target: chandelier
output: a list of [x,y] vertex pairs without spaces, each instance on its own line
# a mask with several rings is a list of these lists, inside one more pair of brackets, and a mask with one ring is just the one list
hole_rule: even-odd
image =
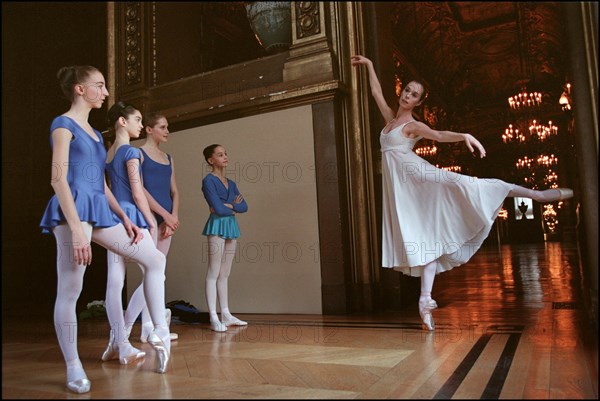
[[415,152],[416,153],[420,156],[432,156],[436,154],[437,152],[437,148],[434,144],[433,146],[423,146],[416,149]]
[[462,167],[457,165],[445,166],[441,166],[438,164],[436,164],[436,167],[446,171],[452,172],[459,173],[462,171]]
[[508,98],[508,102],[511,109],[515,110],[519,110],[523,109],[527,107],[529,108],[541,105],[542,101],[542,92],[527,92],[526,87],[523,87],[520,92]]
[[[530,139],[536,139],[543,142],[550,137],[558,134],[558,127],[549,120],[547,125],[541,125],[535,118],[530,122],[526,121],[521,123],[509,124],[508,128],[506,128],[504,133],[502,136],[503,143],[522,143]],[[522,128],[528,125],[528,129],[526,130]],[[521,125],[521,129],[516,127]]]
[[551,156],[545,155],[540,155],[536,158],[530,158],[527,156],[518,159],[515,166],[519,169],[523,169],[526,168],[530,169],[538,166],[543,167],[548,167],[552,165],[556,165],[558,162],[558,158],[553,154],[549,155]]

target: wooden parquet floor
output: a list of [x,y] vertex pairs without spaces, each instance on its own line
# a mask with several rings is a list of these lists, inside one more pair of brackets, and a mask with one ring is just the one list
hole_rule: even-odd
[[79,323],[79,352],[92,386],[91,392],[81,395],[70,393],[65,387],[65,369],[49,315],[47,320],[13,319],[3,321],[2,397],[23,399],[94,398],[264,399],[268,398],[319,399],[598,399],[597,326],[588,320],[582,292],[579,255],[574,245],[554,243],[515,246],[503,245],[501,249],[483,249],[467,264],[437,277],[433,294],[440,307],[433,312],[437,331],[429,333],[422,330],[416,303],[399,312],[345,316],[244,314],[238,316],[250,323],[247,327],[232,328],[226,333],[213,333],[206,324],[172,324],[172,331],[179,334],[179,341],[173,342],[171,359],[167,374],[155,374],[156,358],[151,346],[139,343],[139,325],[133,330],[132,343],[148,353],[142,361],[125,366],[113,361],[103,363],[100,358],[108,339],[108,323],[104,321],[83,321]]

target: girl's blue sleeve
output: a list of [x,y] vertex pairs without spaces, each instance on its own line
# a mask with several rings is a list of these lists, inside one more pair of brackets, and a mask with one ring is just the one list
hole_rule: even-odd
[[[246,202],[244,198],[242,196],[242,202],[238,203],[232,203],[233,207],[233,210],[237,213],[243,213],[247,211],[248,207]],[[236,184],[232,181],[229,181],[233,184],[234,196],[234,200],[240,193]]]
[[223,202],[218,195],[216,187],[213,183],[206,179],[202,180],[202,191],[206,200],[208,204],[214,211],[214,213],[220,216],[228,216],[233,215],[234,211],[231,209],[225,206]]

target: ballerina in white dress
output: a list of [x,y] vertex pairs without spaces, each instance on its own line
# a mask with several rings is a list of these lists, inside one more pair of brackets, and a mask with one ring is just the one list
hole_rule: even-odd
[[387,124],[379,134],[382,154],[382,203],[382,267],[392,268],[410,276],[421,277],[421,292],[419,302],[420,315],[427,329],[433,331],[435,326],[431,312],[438,304],[430,297],[435,275],[466,263],[480,247],[487,236],[506,197],[526,197],[541,202],[551,202],[572,197],[574,192],[570,189],[560,188],[537,191],[496,179],[481,179],[439,169],[417,155],[413,150],[414,145],[423,138],[441,142],[456,142],[463,141],[471,152],[479,151],[480,157],[485,157],[485,150],[479,141],[470,134],[434,130],[413,118],[413,109],[421,104],[426,96],[425,88],[420,82],[413,80],[405,86],[398,100],[398,108],[396,112],[386,103],[371,60],[357,54],[351,60],[353,66],[363,65],[367,67],[371,92]]

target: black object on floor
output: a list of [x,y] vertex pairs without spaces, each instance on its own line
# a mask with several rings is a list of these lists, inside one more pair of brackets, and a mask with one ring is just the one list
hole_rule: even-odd
[[210,320],[208,312],[202,312],[195,307],[189,303],[182,300],[177,300],[166,303],[166,307],[170,309],[172,313],[172,316],[183,322],[190,323],[210,323]]

